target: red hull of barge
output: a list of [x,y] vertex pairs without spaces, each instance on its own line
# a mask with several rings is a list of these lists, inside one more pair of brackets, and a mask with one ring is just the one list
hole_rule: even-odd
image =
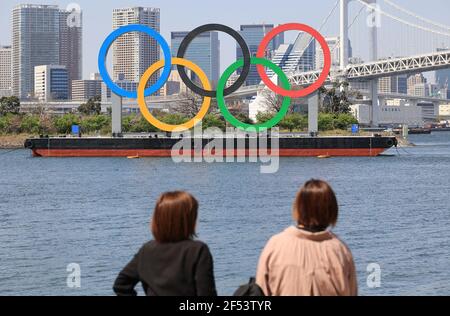
[[[162,157],[172,157],[172,150],[142,149],[33,149],[33,155],[36,157]],[[341,148],[339,149],[280,149],[278,153],[279,157],[316,157],[320,156],[343,157],[377,157],[387,149],[383,148],[365,148],[349,149]],[[187,155],[192,157],[199,156],[207,157],[214,155],[226,157],[243,157],[266,156],[271,153],[264,150],[259,153],[247,150],[243,151],[236,151],[224,151],[221,155],[204,151],[201,155],[199,152],[193,151]],[[185,154],[181,151],[180,155]],[[275,151],[272,155],[276,155]]]
[[377,156],[386,150],[397,145],[396,137],[387,137],[375,136],[373,137],[296,137],[262,138],[253,137],[212,139],[208,138],[177,138],[159,137],[137,138],[75,138],[71,137],[65,138],[34,138],[26,140],[25,147],[31,149],[34,156],[43,157],[170,157],[175,156],[200,157],[249,157],[275,155],[282,157],[314,157],[321,156],[344,157],[370,157]]

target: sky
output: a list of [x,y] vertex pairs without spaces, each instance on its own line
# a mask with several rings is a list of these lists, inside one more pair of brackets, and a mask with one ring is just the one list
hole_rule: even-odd
[[[275,1],[237,0],[218,1],[214,0],[110,0],[74,0],[70,1],[60,0],[32,0],[28,1],[14,0],[0,0],[0,45],[9,45],[11,41],[11,34],[10,15],[13,7],[22,3],[45,4],[55,4],[65,9],[69,3],[76,3],[80,5],[83,11],[83,78],[88,78],[90,73],[97,72],[97,54],[102,42],[112,29],[112,9],[116,8],[137,6],[156,7],[161,9],[161,32],[170,45],[170,31],[189,31],[200,25],[208,23],[220,23],[238,29],[241,24],[263,23],[274,24],[282,24],[290,22],[306,23],[317,29],[335,4],[337,0],[279,0]],[[391,0],[423,16],[447,25],[450,12],[450,0]],[[226,35],[221,35],[221,65],[222,71],[235,60],[236,43]],[[338,35],[337,13],[333,15],[324,34],[326,36]],[[292,40],[295,36],[293,31],[286,35],[287,40]],[[391,36],[402,36],[395,33]]]

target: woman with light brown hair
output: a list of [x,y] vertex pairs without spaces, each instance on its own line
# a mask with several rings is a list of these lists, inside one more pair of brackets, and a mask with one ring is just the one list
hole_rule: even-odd
[[301,188],[296,197],[293,207],[293,215],[296,225],[271,238],[263,251],[259,261],[257,272],[257,283],[267,296],[352,296],[357,295],[357,283],[355,267],[352,255],[348,247],[329,230],[336,225],[338,217],[338,206],[336,196],[332,189],[326,182],[318,180],[310,180]]
[[128,264],[120,273],[115,282],[113,289],[117,295],[136,295],[135,286],[140,281],[147,296],[217,296],[213,270],[213,259],[207,245],[199,241],[195,241],[198,210],[198,202],[193,196],[185,192],[178,191],[165,193],[158,198],[151,223],[151,230],[155,239],[145,244]]

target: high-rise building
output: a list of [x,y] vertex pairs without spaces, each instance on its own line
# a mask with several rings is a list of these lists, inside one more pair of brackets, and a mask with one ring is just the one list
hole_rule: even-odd
[[58,6],[52,5],[41,5],[23,4],[15,7],[12,12],[12,56],[13,94],[22,99],[33,97],[34,83],[34,67],[40,65],[59,65],[59,42],[60,38],[59,25],[59,10]]
[[12,51],[11,46],[0,46],[0,97],[7,96],[12,96],[12,72],[11,74],[12,66]]
[[416,75],[409,76],[407,80],[407,94],[410,95],[414,96],[425,97],[430,95],[430,88],[428,84],[427,83],[427,79],[422,75],[424,74],[414,74]]
[[72,100],[75,101],[82,101],[80,102],[86,101],[94,97],[102,97],[102,80],[73,80],[72,83]]
[[[113,81],[118,81],[120,77],[129,82],[138,84],[142,75],[149,67],[160,59],[160,47],[156,40],[146,34],[139,32],[130,32],[119,37],[113,44]],[[139,24],[147,26],[158,32],[160,31],[160,9],[156,8],[133,7],[129,8],[113,9],[113,30],[131,24]],[[150,78],[148,85],[155,84],[159,78],[158,73]]]
[[408,95],[410,95],[420,97],[428,97],[430,94],[429,85],[425,83],[420,83],[412,86],[408,89]]
[[[288,74],[297,71],[304,72],[311,71],[316,69],[316,41],[311,35],[304,32],[300,32],[294,44],[282,44],[277,50],[272,58],[272,62],[279,66],[283,71],[284,73]],[[270,68],[267,72],[268,76],[271,77],[275,74]]]
[[378,80],[378,89],[379,93],[392,93],[395,89],[396,91],[395,82],[395,81],[393,77],[383,77]]
[[379,93],[391,93],[406,94],[408,89],[407,82],[407,76],[405,75],[399,75],[401,76],[384,77],[379,79],[378,81]]
[[438,92],[438,97],[442,99],[445,99],[450,100],[450,89],[448,88],[440,88]]
[[414,85],[416,84],[420,84],[427,83],[427,79],[425,78],[423,74],[416,74],[408,77],[407,81],[408,89]]
[[[199,35],[190,43],[185,55],[185,58],[197,64],[205,73],[214,87],[216,86],[220,75],[220,42],[218,36],[218,32],[206,32]],[[176,57],[182,41],[187,35],[190,32],[171,32],[171,46],[172,56]]]
[[[440,87],[438,88],[443,88],[448,89],[450,84],[450,68],[446,68],[446,69],[437,70],[435,73],[435,77],[436,84]],[[438,48],[437,50],[438,52],[450,50],[447,48]]]
[[[248,25],[240,25],[240,34],[246,42],[249,48],[251,56],[256,56],[258,48],[263,38],[274,28],[274,24],[252,24]],[[268,46],[266,55],[270,59],[281,44],[284,44],[284,33],[281,33],[274,38]],[[246,85],[256,85],[260,83],[261,79],[258,73],[255,65],[251,65],[250,71],[246,81]],[[240,59],[243,58],[242,48],[237,43],[236,50],[236,59]],[[237,74],[241,73],[242,69],[238,69]]]
[[429,83],[428,86],[429,96],[437,98],[441,98],[440,91],[441,93],[439,86],[437,84]]
[[[189,93],[190,90],[188,89],[186,85],[182,80],[177,69],[173,69],[170,75],[166,84],[161,91],[161,95],[163,96],[167,96],[179,94],[184,94]],[[191,70],[187,68],[186,72],[188,76],[188,77],[192,78],[193,75]]]
[[[325,39],[329,47],[331,55],[331,63],[332,67],[339,67],[340,63],[340,37],[329,37]],[[322,69],[324,64],[324,57],[322,49],[320,43],[316,42],[316,69]],[[350,39],[348,42],[349,56],[349,61],[353,56],[352,46]]]
[[[137,91],[139,84],[139,82],[131,81],[125,79],[125,75],[123,74],[119,74],[119,76],[117,80],[115,80],[115,84],[120,88],[124,90],[131,91]],[[103,82],[101,87],[102,91],[101,95],[103,101],[104,99],[106,103],[111,96],[111,92],[112,93],[109,87],[107,87]]]
[[[75,80],[82,80],[82,11],[78,12],[65,10],[60,10],[59,15],[60,36],[59,39],[59,64],[66,66],[69,78],[69,95],[71,95],[71,82]],[[74,13],[78,15],[76,21],[71,20]]]
[[414,78],[410,77],[410,81],[408,84],[408,95],[416,96],[421,97],[437,97],[437,98],[441,97],[439,92],[440,92],[439,86],[437,84],[433,84],[427,83],[426,79],[425,78],[421,78],[418,76],[413,76]]
[[406,75],[399,75],[401,76],[397,76],[397,92],[401,94],[407,94],[408,84],[407,85],[408,76]]
[[41,65],[35,67],[34,78],[34,89],[35,97],[42,101],[63,100],[67,100],[69,97],[69,83],[68,72],[65,66],[61,65]]

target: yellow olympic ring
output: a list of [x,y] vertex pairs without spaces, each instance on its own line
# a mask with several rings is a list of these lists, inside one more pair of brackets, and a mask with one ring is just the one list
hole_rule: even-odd
[[[138,88],[138,102],[141,113],[148,122],[162,131],[171,132],[180,132],[191,129],[197,124],[202,121],[208,112],[211,104],[211,97],[205,97],[199,112],[194,118],[184,124],[176,125],[171,125],[160,121],[151,114],[145,101],[145,89],[148,81],[155,72],[164,67],[164,60],[160,60],[148,68],[140,80]],[[181,58],[172,58],[172,64],[184,66],[192,70],[199,78],[204,89],[207,90],[212,90],[211,85],[206,75],[201,68],[191,61]]]

